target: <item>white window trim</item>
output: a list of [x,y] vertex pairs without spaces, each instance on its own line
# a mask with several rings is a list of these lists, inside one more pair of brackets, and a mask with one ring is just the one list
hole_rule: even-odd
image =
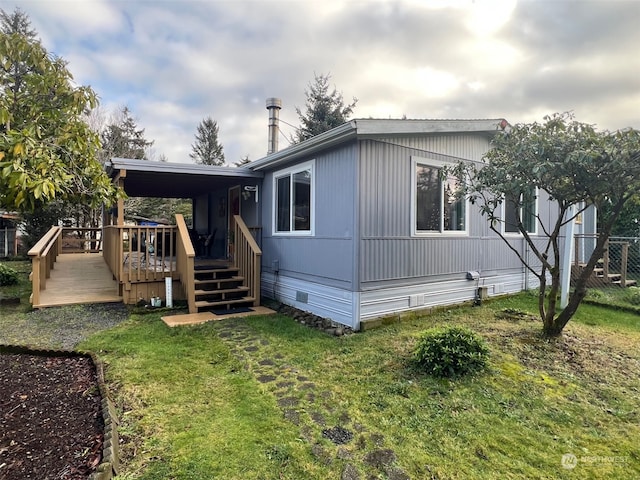
[[[447,162],[439,160],[415,156],[411,156],[411,226],[411,235],[414,237],[435,237],[452,236],[457,237],[469,235],[469,223],[470,201],[465,200],[465,230],[442,230],[442,217],[441,220],[441,231],[426,231],[417,229],[417,174],[416,172],[418,164],[441,169],[445,167],[455,165],[451,162]],[[443,203],[444,193],[444,182],[441,182],[441,190],[440,199]],[[441,212],[443,212],[444,205],[441,204]]]
[[[506,220],[506,201],[503,200],[501,208],[501,230],[502,234],[506,237],[523,237],[523,233],[519,231],[513,232],[507,232],[505,226],[506,228],[505,218]],[[539,203],[539,191],[538,187],[535,187],[534,195],[535,197],[535,202],[534,206],[535,214],[535,220],[534,225],[535,227],[533,232],[526,232],[530,235],[537,236],[538,234],[538,225]]]
[[[272,236],[286,236],[307,237],[315,235],[315,221],[316,217],[315,206],[315,159],[310,161],[281,170],[274,172],[272,180]],[[302,231],[291,230],[293,223],[293,218],[290,219],[290,230],[285,232],[277,231],[277,183],[278,179],[287,176],[292,176],[297,173],[301,172],[309,169],[311,173],[311,202],[310,209],[311,221],[310,230]],[[289,186],[293,189],[293,180]],[[292,192],[290,199],[293,198]],[[292,208],[290,214],[294,211]]]

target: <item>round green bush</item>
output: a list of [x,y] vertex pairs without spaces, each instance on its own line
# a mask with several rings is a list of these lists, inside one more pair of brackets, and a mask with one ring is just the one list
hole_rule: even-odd
[[430,329],[422,333],[414,351],[414,360],[424,372],[436,377],[447,377],[451,378],[473,373],[483,370],[486,366],[489,350],[484,340],[466,328],[456,327]]
[[3,264],[0,264],[0,286],[14,285],[18,283],[18,275],[17,271]]

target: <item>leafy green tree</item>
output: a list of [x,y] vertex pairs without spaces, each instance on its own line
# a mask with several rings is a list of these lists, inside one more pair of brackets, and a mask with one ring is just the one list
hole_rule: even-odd
[[314,83],[310,83],[305,91],[306,101],[306,110],[304,114],[299,107],[295,108],[301,124],[291,140],[294,144],[301,142],[345,123],[353,112],[358,100],[354,97],[352,103],[345,105],[342,94],[334,88],[330,89],[331,74],[321,75],[314,74]]
[[89,87],[75,86],[65,61],[48,53],[36,37],[25,14],[17,10],[12,14],[0,12],[0,206],[15,211],[32,211],[56,199],[96,206],[115,199],[117,192],[98,160],[99,140],[82,119],[82,112],[97,105],[97,97]]
[[219,129],[217,123],[211,117],[207,117],[198,125],[195,137],[195,142],[192,146],[192,152],[189,156],[198,164],[217,166],[222,166],[226,163],[222,145],[221,146],[218,139]]
[[61,218],[65,218],[69,213],[68,207],[64,202],[58,201],[52,201],[32,211],[23,212],[21,215],[21,228],[23,232],[21,239],[23,253],[26,254],[49,230],[53,225],[57,225]]
[[[631,199],[623,208],[612,230],[612,235],[623,237],[640,237],[640,191],[639,194]],[[598,211],[598,225],[601,225],[611,213],[612,206],[609,204],[605,204],[602,209]]]
[[[517,124],[505,134],[496,136],[493,147],[485,156],[482,167],[461,162],[452,170],[465,186],[462,191],[474,203],[478,204],[483,215],[487,217],[490,227],[519,258],[528,271],[535,275],[540,283],[538,305],[545,336],[556,336],[560,334],[585,297],[587,282],[603,252],[607,241],[624,207],[640,189],[640,132],[632,129],[613,132],[597,131],[593,126],[575,121],[569,113],[547,116],[543,123]],[[560,241],[563,226],[590,205],[608,212],[601,225],[594,251],[575,283],[566,307],[558,312],[557,300],[561,285],[560,270]],[[534,187],[547,193],[557,209],[558,217],[548,224],[535,212],[539,235],[531,236],[526,213],[526,198]],[[502,231],[501,205],[510,201],[515,203],[515,223],[533,255],[531,259],[524,257],[505,237]]]

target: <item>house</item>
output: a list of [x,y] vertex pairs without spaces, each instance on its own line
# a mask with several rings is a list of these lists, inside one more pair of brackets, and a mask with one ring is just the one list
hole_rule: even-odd
[[19,222],[19,217],[16,213],[0,212],[0,257],[8,257],[17,255],[18,251],[18,231],[17,226]]
[[[491,139],[509,127],[504,119],[468,120],[405,120],[357,119],[298,144],[277,152],[277,104],[270,99],[270,154],[239,169],[118,159],[111,160],[110,171],[130,195],[193,198],[193,226],[190,236],[195,252],[204,238],[209,240],[206,258],[235,258],[234,218],[240,218],[260,249],[260,294],[355,329],[364,321],[397,313],[472,300],[478,297],[504,294],[535,287],[536,278],[526,272],[519,260],[490,229],[476,207],[455,198],[456,182],[453,178],[440,179],[441,168],[462,160],[478,163],[489,149]],[[556,210],[541,191],[534,194],[526,208],[532,235],[537,233],[534,215],[550,219]],[[526,242],[508,225],[515,212],[504,211],[505,231],[513,246],[526,256]],[[141,295],[136,291],[128,301]],[[253,301],[260,295],[253,291]]]

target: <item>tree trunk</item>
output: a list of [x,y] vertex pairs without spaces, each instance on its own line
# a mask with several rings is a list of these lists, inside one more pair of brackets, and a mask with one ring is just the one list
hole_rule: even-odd
[[574,291],[569,297],[569,301],[567,305],[558,316],[547,322],[547,317],[555,316],[555,312],[547,311],[547,315],[544,319],[543,332],[545,336],[552,337],[560,336],[565,326],[576,312],[587,292],[586,286],[598,261],[604,253],[606,244],[610,236],[613,225],[617,219],[625,202],[620,200],[615,206],[611,217],[602,230],[597,239],[596,245],[587,264],[576,281]]

